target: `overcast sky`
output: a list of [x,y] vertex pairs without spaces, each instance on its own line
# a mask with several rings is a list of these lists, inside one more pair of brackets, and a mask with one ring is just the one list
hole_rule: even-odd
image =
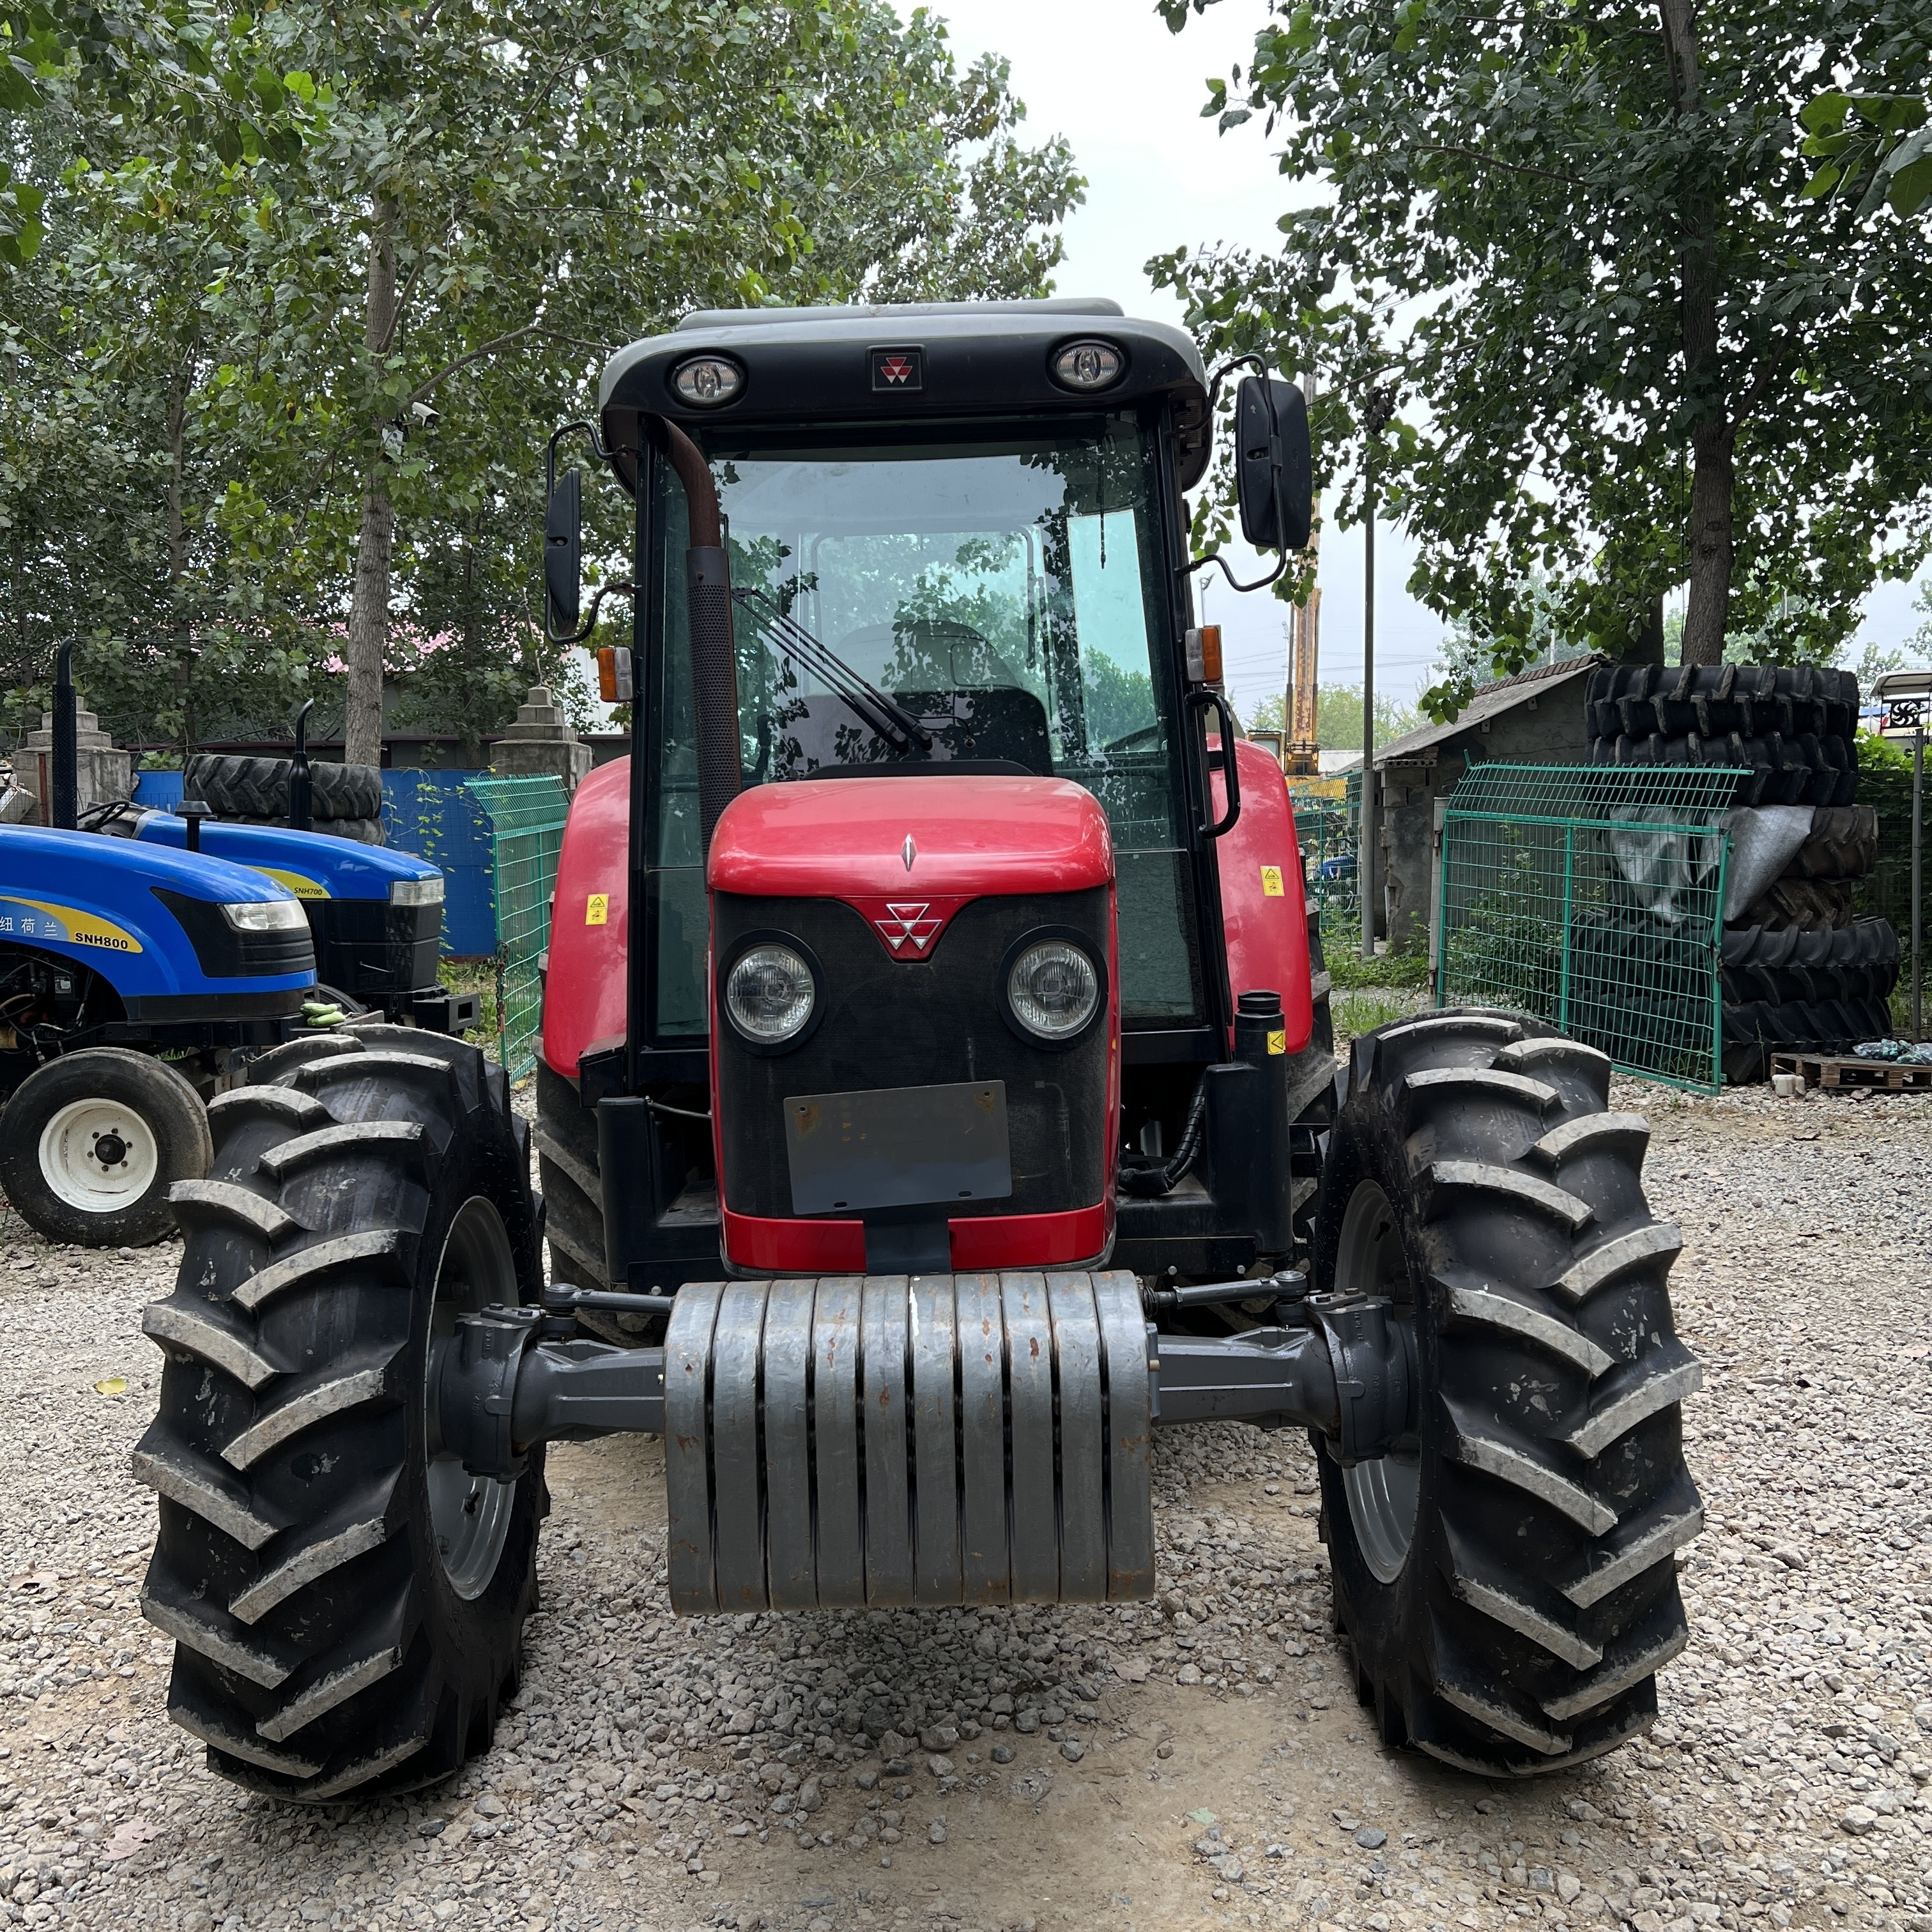
[[[1150,289],[1142,265],[1154,254],[1214,242],[1272,247],[1276,219],[1295,190],[1280,179],[1256,122],[1222,137],[1199,114],[1206,78],[1245,60],[1263,10],[1258,0],[1226,0],[1173,37],[1147,0],[937,0],[962,57],[994,49],[1011,60],[1014,90],[1028,105],[1031,135],[1065,134],[1088,182],[1087,202],[1066,225],[1067,259],[1057,277],[1060,294],[1111,296],[1130,313],[1179,322],[1178,302]],[[1442,637],[1442,623],[1403,590],[1414,554],[1400,532],[1384,531],[1378,537],[1377,688],[1408,699],[1425,682]],[[1244,713],[1284,681],[1283,605],[1264,592],[1240,598],[1222,587],[1208,593],[1204,615],[1224,625],[1231,688]],[[1330,530],[1322,539],[1321,672],[1324,683],[1356,682],[1362,674],[1362,533]],[[1888,584],[1874,594],[1852,662],[1867,637],[1895,644],[1917,628],[1910,586]]]

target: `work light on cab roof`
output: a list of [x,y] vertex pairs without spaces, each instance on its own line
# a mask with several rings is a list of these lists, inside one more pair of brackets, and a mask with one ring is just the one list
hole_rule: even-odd
[[1112,344],[1100,340],[1082,340],[1064,346],[1054,354],[1052,367],[1055,379],[1070,389],[1091,392],[1108,388],[1118,381],[1126,366],[1122,352]]
[[745,384],[744,370],[734,362],[720,356],[698,356],[680,363],[672,374],[672,386],[679,398],[694,407],[711,410],[735,400]]

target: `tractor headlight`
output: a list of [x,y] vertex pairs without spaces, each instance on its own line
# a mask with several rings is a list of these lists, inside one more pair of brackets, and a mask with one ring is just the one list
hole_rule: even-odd
[[730,1023],[746,1040],[759,1047],[775,1048],[796,1040],[811,1022],[817,1002],[816,978],[810,963],[793,946],[767,940],[750,946],[730,968],[725,981],[724,1004]]
[[1096,961],[1081,946],[1068,939],[1048,937],[1025,945],[1009,965],[1005,981],[1006,1005],[1012,1018],[1028,1034],[1054,1046],[1070,1042],[1084,1031],[1093,1020],[1100,1005],[1102,979]]
[[292,896],[286,898],[222,904],[221,911],[228,924],[238,932],[262,932],[300,929],[307,927],[307,917],[299,902]]
[[440,873],[426,878],[396,879],[390,884],[388,896],[392,904],[404,905],[440,904],[445,898],[445,880]]

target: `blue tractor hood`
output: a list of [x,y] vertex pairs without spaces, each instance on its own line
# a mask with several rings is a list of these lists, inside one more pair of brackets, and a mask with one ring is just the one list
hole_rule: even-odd
[[[82,831],[0,826],[0,945],[10,942],[82,962],[112,984],[134,1017],[141,1004],[224,994],[268,994],[315,985],[313,941],[295,892],[262,872],[208,852],[191,854]],[[300,923],[280,913],[232,917],[224,908],[286,904],[295,910]]]
[[[440,868],[413,855],[365,844],[326,834],[205,820],[200,833],[201,854],[246,866],[286,886],[304,902],[329,900],[387,901],[395,884],[437,878]],[[136,814],[131,835],[144,847],[185,850],[188,821],[171,813],[149,809]]]

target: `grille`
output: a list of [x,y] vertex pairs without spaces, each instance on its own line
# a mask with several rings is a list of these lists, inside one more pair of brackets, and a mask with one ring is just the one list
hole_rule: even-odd
[[860,914],[838,902],[716,895],[716,959],[729,962],[742,935],[761,928],[796,934],[816,954],[826,981],[826,1011],[809,1038],[793,1052],[769,1058],[748,1052],[722,1016],[716,1028],[725,1204],[736,1213],[770,1218],[793,1216],[782,1109],[788,1096],[997,1079],[1006,1084],[1013,1189],[1007,1199],[950,1204],[949,1216],[1042,1214],[1091,1206],[1102,1198],[1106,1161],[1108,1027],[1099,1023],[1071,1049],[1036,1049],[1020,1040],[1001,1016],[996,983],[1001,962],[1015,940],[1042,925],[1072,927],[1086,936],[1099,958],[1107,958],[1108,892],[1103,887],[1088,892],[979,899],[956,914],[928,961],[894,961]]
[[306,908],[316,940],[317,977],[323,984],[350,993],[412,991],[436,984],[442,905],[392,905],[385,899],[310,901]]

